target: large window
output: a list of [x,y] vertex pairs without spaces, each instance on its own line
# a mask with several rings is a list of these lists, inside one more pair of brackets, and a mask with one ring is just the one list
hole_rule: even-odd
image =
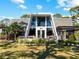
[[47,36],[49,36],[53,35],[52,28],[47,28]]
[[31,26],[35,27],[36,23],[36,18],[34,17],[32,17]]
[[30,28],[29,35],[30,36],[35,36],[36,30],[35,28]]
[[47,17],[47,26],[51,26],[51,22],[50,17]]
[[37,17],[37,25],[40,26],[45,26],[45,17]]

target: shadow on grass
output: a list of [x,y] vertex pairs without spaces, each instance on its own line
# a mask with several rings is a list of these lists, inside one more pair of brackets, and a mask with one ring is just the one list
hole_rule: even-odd
[[12,43],[13,45],[14,43],[12,40],[11,42],[9,41],[6,42],[4,42],[0,43],[0,48],[1,46],[4,50],[5,49],[13,47]]
[[6,52],[0,53],[0,59],[16,59],[20,57],[22,57],[27,58],[25,57],[30,57],[34,58],[35,57],[33,53],[25,51],[18,51],[12,52],[8,51]]
[[52,57],[56,59],[67,59],[67,57],[59,55],[60,56],[57,56],[53,55]]
[[71,49],[75,52],[79,52],[79,46],[76,46]]
[[[1,53],[0,54],[0,59],[16,59],[20,57],[25,57],[23,58],[30,57],[33,59],[47,59],[45,58],[49,57],[57,59],[67,59],[67,57],[59,55],[58,56],[54,54],[58,53],[57,52],[57,50],[55,50],[56,45],[49,45],[49,43],[45,43],[47,44],[44,46],[46,46],[45,50],[41,52],[27,51],[17,51],[13,52],[9,51]],[[70,58],[70,59],[74,59],[79,58],[77,56],[73,56],[73,54]],[[38,50],[34,47],[30,48],[33,49]],[[38,46],[37,45],[37,47],[38,47]],[[68,54],[68,53],[67,52],[67,54]]]

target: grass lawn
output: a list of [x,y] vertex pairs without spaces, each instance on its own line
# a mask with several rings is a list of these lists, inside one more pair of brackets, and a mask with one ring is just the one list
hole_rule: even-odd
[[[19,45],[15,43],[12,43],[6,46],[5,44],[4,46],[0,46],[0,59],[38,59],[39,56],[45,56],[45,54],[44,53],[46,53],[46,49],[45,46],[30,46],[30,45],[27,46],[27,45],[23,45],[23,44]],[[78,59],[79,58],[79,52],[78,51],[75,51],[75,47],[56,48],[56,47],[52,47],[52,49],[53,51],[52,52],[50,52],[50,54],[47,53],[48,54],[45,59]],[[0,41],[0,42],[4,42],[4,41]],[[56,52],[55,54],[54,52]],[[42,57],[41,59],[43,59]],[[54,50],[53,49],[54,48]],[[54,51],[54,50],[56,50]]]

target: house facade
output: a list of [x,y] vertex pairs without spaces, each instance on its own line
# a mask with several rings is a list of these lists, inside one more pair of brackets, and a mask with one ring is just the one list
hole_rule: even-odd
[[31,19],[29,20],[27,28],[25,33],[25,37],[29,38],[33,37],[31,38],[51,38],[55,36],[57,38],[58,37],[55,25],[53,18],[51,14],[31,14]]
[[[56,30],[60,27],[65,26],[73,26],[72,19],[68,17],[56,18],[54,18],[52,14],[30,14],[30,17],[28,18],[14,19],[7,21],[9,22],[8,26],[9,25],[15,22],[21,23],[22,22],[26,23],[22,26],[24,26],[24,31],[22,36],[24,36],[26,38],[54,38],[58,40],[59,39],[60,39],[62,34],[61,34],[60,30]],[[66,38],[66,34],[68,33],[64,34],[64,40]],[[62,30],[66,32],[68,30]],[[5,21],[5,23],[6,23],[6,22]]]
[[[27,27],[26,28],[24,37],[27,38],[54,38],[58,40],[59,39],[61,39],[61,35],[62,35],[61,31],[57,30],[58,27],[63,26],[73,26],[72,19],[68,17],[56,18],[54,18],[52,14],[31,14],[29,19],[27,19]],[[68,33],[63,34],[64,37],[62,38],[66,39],[66,34]],[[68,31],[66,30],[62,30],[66,32]]]

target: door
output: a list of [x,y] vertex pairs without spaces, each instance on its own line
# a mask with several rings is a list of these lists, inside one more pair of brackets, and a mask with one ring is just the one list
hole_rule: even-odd
[[45,38],[45,30],[38,30],[37,34],[38,32],[38,38]]

